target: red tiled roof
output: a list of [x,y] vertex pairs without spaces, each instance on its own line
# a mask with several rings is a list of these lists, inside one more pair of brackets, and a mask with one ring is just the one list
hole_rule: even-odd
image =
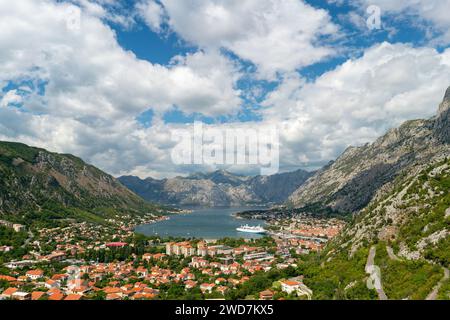
[[44,294],[45,296],[45,292],[37,291],[35,291],[31,293],[31,300],[39,300]]
[[7,296],[9,296],[15,293],[18,289],[16,288],[10,287],[3,291],[2,295]]
[[107,294],[106,299],[109,300],[116,300],[120,299],[120,296],[114,293],[109,293],[111,294]]
[[82,295],[76,294],[70,294],[63,300],[72,301],[76,301],[81,299],[82,297]]
[[0,275],[0,280],[4,280],[9,282],[16,281],[17,279],[13,277],[4,275]]
[[64,296],[62,293],[58,292],[53,294],[48,298],[48,300],[57,301],[63,300]]
[[106,287],[102,290],[107,294],[120,293],[121,291],[121,289],[120,288],[112,287]]
[[290,286],[296,286],[300,284],[301,283],[297,281],[285,280],[287,281],[282,281],[283,284]]
[[27,275],[41,276],[45,273],[41,270],[37,269],[38,270],[30,270],[26,272],[26,276]]

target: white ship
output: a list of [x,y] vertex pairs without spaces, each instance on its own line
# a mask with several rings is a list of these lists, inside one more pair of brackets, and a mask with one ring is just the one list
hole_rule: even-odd
[[243,225],[245,226],[241,226],[235,229],[237,230],[237,231],[249,233],[257,233],[259,234],[266,233],[266,230],[260,226],[255,226]]

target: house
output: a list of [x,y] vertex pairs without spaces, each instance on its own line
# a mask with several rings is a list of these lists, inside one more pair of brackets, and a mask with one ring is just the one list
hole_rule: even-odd
[[166,255],[162,253],[156,253],[158,254],[154,254],[153,257],[155,260],[162,260]]
[[5,252],[5,253],[10,251],[14,248],[13,247],[9,246],[0,246],[0,252]]
[[211,283],[212,284],[206,283],[204,283],[200,285],[200,289],[202,292],[203,293],[211,293],[213,288],[215,287],[215,284]]
[[136,270],[136,272],[139,276],[146,277],[148,274],[148,270],[145,268],[141,266],[142,267],[138,267]]
[[225,295],[226,291],[228,291],[229,288],[225,286],[218,286],[216,290],[223,295]]
[[10,287],[3,291],[3,293],[1,295],[2,297],[7,299],[12,298],[12,295],[17,291],[19,290],[16,288]]
[[191,289],[195,287],[196,287],[197,283],[196,281],[188,280],[187,279],[184,283],[185,285],[185,289]]
[[29,300],[31,298],[31,294],[27,292],[17,291],[12,294],[12,299],[19,300]]
[[272,300],[274,295],[274,293],[270,290],[265,290],[259,293],[259,299],[262,300]]
[[66,258],[66,254],[63,252],[55,252],[45,257],[45,259],[52,262],[57,261],[61,261],[65,259]]
[[52,294],[51,294],[48,299],[48,300],[53,301],[59,301],[63,300],[64,296],[61,292],[56,292]]
[[31,294],[31,300],[40,300],[45,294],[45,292],[37,291],[33,291]]
[[217,284],[225,283],[228,281],[224,278],[220,277],[221,278],[217,278],[215,282]]
[[208,261],[204,259],[196,257],[193,257],[192,260],[193,261],[189,264],[194,268],[199,268],[204,267],[208,265]]
[[0,280],[4,280],[9,282],[13,282],[16,281],[16,278],[9,276],[4,275],[0,275]]
[[142,260],[145,261],[150,261],[152,258],[153,257],[152,254],[148,253],[144,254],[143,253]]
[[234,250],[234,249],[228,246],[220,245],[221,246],[216,246],[215,248],[217,252],[217,254],[228,255],[232,254]]
[[54,274],[51,279],[55,281],[60,281],[64,280],[68,278],[68,275],[64,274]]
[[134,300],[141,300],[145,299],[148,300],[152,299],[156,297],[156,295],[149,293],[136,293],[133,297]]
[[173,251],[173,247],[174,243],[172,242],[168,242],[170,243],[166,243],[166,253],[167,255],[171,255]]
[[60,287],[59,282],[49,279],[51,280],[47,280],[44,285],[47,289],[58,288]]
[[120,300],[121,298],[121,296],[115,293],[111,293],[106,295],[106,300]]
[[297,281],[290,280],[286,280],[281,282],[281,287],[282,291],[287,293],[290,294],[297,291],[300,287],[301,283]]
[[12,226],[15,232],[20,232],[25,230],[25,226],[20,224],[13,224]]
[[[103,290],[104,293],[108,296],[110,295],[111,298],[113,298],[117,295],[117,296],[122,297],[122,290],[120,288],[114,287],[105,287]],[[113,300],[115,299],[111,299]]]
[[43,277],[44,273],[42,270],[38,269],[34,270],[30,270],[25,273],[26,277],[32,280],[36,280],[42,277]]

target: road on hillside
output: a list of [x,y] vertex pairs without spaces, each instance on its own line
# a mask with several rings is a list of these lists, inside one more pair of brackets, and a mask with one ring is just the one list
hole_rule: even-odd
[[20,247],[25,248],[34,237],[34,235],[31,231],[30,229],[28,232],[28,237],[25,241],[24,244]]
[[370,276],[373,282],[373,284],[380,300],[388,300],[388,298],[383,289],[381,279],[381,273],[379,267],[374,264],[374,260],[376,253],[376,247],[372,245],[369,252],[365,269],[366,273],[370,274]]
[[433,289],[431,293],[426,297],[426,300],[436,300],[439,290],[445,280],[449,279],[450,275],[449,269],[445,268],[443,268],[444,270],[444,276]]
[[394,252],[392,248],[393,247],[387,246],[386,247],[386,248],[388,255],[391,260],[400,261],[402,260],[394,253]]

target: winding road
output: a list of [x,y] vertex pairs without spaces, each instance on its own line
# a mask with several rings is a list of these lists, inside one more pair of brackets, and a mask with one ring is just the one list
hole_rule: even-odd
[[[444,276],[443,277],[433,288],[426,298],[426,300],[436,300],[440,289],[444,281],[445,281],[450,278],[450,273],[449,269],[445,268],[443,268],[444,272]],[[395,254],[391,246],[386,246],[386,248],[389,258],[396,261],[401,261],[401,259],[396,255]]]
[[443,283],[445,281],[450,278],[450,273],[448,268],[443,268],[444,270],[444,276],[433,289],[431,293],[426,297],[426,300],[436,300],[439,290]]
[[401,261],[401,260],[394,252],[392,248],[393,247],[387,246],[386,245],[386,250],[390,259],[393,260],[397,261]]
[[374,288],[377,292],[379,300],[388,300],[388,298],[383,289],[381,279],[381,273],[379,267],[374,264],[374,260],[376,253],[376,247],[372,245],[369,252],[365,269],[366,273],[370,274]]

